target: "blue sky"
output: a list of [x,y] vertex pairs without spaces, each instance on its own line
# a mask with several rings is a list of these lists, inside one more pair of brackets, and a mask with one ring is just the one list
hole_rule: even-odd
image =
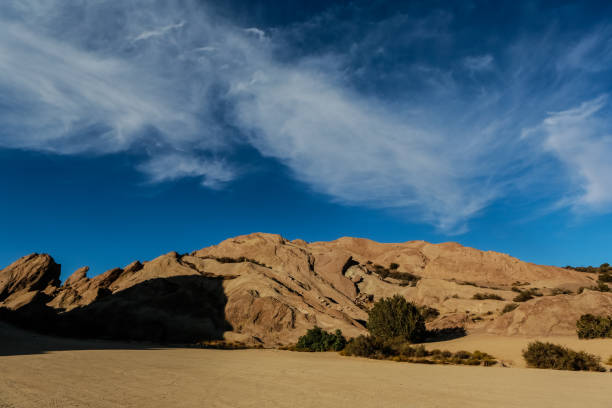
[[599,264],[609,260],[612,220],[612,138],[610,119],[612,80],[612,8],[604,2],[431,2],[229,1],[224,3],[200,1],[65,1],[9,0],[0,5],[0,266],[30,252],[49,252],[62,264],[64,278],[79,266],[90,265],[93,275],[137,259],[146,260],[169,251],[188,252],[239,234],[261,231],[314,241],[354,235],[387,242],[422,239],[434,242],[455,241],[481,249],[505,252],[531,262],[560,265]]

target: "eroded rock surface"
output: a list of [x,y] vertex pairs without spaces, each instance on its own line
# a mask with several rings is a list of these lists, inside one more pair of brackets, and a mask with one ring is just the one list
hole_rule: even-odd
[[[58,330],[66,330],[70,334],[120,338],[122,329],[130,338],[157,341],[197,341],[207,338],[222,338],[271,346],[293,342],[309,328],[316,325],[329,330],[340,328],[348,337],[364,333],[368,309],[378,299],[400,293],[411,301],[437,309],[441,314],[427,324],[434,329],[461,325],[469,329],[501,334],[530,336],[571,334],[575,332],[575,322],[582,313],[612,314],[612,294],[586,290],[581,294],[552,295],[555,289],[576,292],[581,287],[595,286],[596,275],[549,266],[530,264],[504,254],[464,247],[456,243],[432,244],[421,241],[387,244],[356,238],[343,238],[330,242],[308,243],[302,240],[289,241],[278,235],[258,233],[228,239],[216,245],[186,254],[169,253],[147,262],[135,262],[90,278],[87,267],[77,270],[60,286],[60,266],[48,255],[33,254],[22,258],[0,272],[0,306],[13,310],[27,309],[34,316],[33,304],[44,306],[44,314]],[[516,291],[532,288],[545,295],[523,303],[513,311],[502,315],[501,310],[517,295]],[[82,333],[75,332],[70,325],[77,325],[80,319],[87,321]],[[473,296],[484,293],[501,299],[477,300]],[[48,316],[58,316],[57,322]]]

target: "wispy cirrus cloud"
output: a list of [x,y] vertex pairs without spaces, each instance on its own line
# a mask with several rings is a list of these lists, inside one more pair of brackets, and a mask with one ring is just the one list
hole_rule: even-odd
[[[534,38],[528,36],[495,44],[495,54],[458,42],[452,28],[453,14],[439,11],[419,18],[401,15],[363,25],[344,21],[332,11],[311,21],[282,28],[242,27],[216,15],[199,2],[168,3],[142,0],[129,3],[105,1],[71,4],[31,0],[5,2],[0,7],[0,147],[44,150],[62,154],[100,154],[139,151],[146,159],[136,165],[153,183],[197,176],[205,187],[220,188],[240,175],[239,164],[232,161],[231,153],[238,145],[249,144],[266,157],[283,162],[295,178],[341,203],[388,209],[433,225],[448,233],[465,231],[467,222],[494,201],[541,184],[538,162],[552,156],[560,168],[570,168],[580,176],[560,175],[554,183],[563,187],[584,208],[608,209],[612,202],[604,171],[610,170],[603,157],[611,148],[599,115],[608,106],[598,82],[589,76],[608,70],[606,28],[597,27],[564,44],[557,31],[535,38],[550,45],[545,53],[533,51]],[[597,72],[579,68],[599,61]]]
[[157,37],[162,36],[168,32],[172,30],[179,29],[183,27],[185,23],[182,20],[181,22],[162,27],[156,29],[143,32],[138,35],[134,38],[134,41],[137,41],[149,39],[153,37]]
[[601,115],[607,106],[608,98],[606,94],[584,102],[573,108],[558,112],[550,112],[538,127],[530,130],[531,134],[540,132],[544,149],[554,155],[563,163],[569,178],[573,181],[576,190],[569,189],[561,201],[582,212],[587,210],[608,211],[612,202],[612,180],[610,176],[612,172],[612,128],[606,119],[608,115]]

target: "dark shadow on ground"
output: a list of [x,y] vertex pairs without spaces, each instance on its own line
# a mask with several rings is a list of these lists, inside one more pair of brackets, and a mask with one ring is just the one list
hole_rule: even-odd
[[428,343],[444,341],[451,340],[462,337],[468,335],[464,327],[450,327],[452,328],[436,329],[427,331],[425,340],[422,342]]
[[[46,299],[41,298],[17,310],[0,309],[0,320],[22,329],[37,332],[29,336],[23,331],[0,330],[0,355],[27,354],[61,349],[118,348],[155,348],[161,345],[192,344],[204,341],[221,340],[224,332],[233,329],[226,320],[224,311],[227,300],[222,287],[222,279],[199,276],[179,276],[175,277],[151,279],[119,292],[105,296],[84,307],[62,312],[47,306]],[[76,339],[93,339],[106,341],[87,342],[46,337],[39,334]],[[6,338],[9,332],[13,333],[13,340]],[[124,342],[119,344],[110,341]]]

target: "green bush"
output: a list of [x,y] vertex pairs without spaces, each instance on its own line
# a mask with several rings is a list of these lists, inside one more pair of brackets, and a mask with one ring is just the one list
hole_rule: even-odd
[[477,300],[484,300],[488,299],[495,300],[504,300],[501,296],[491,293],[475,293],[477,294],[473,295],[472,299]]
[[362,335],[351,339],[346,345],[346,346],[342,352],[343,355],[373,358],[383,358],[388,357],[394,354],[391,348],[384,344],[383,340],[375,337]]
[[590,314],[585,314],[580,317],[576,324],[578,337],[582,339],[601,338],[612,337],[612,316],[608,317],[604,316],[597,316]]
[[504,314],[512,311],[516,309],[519,305],[515,303],[508,303],[510,304],[506,304],[502,310],[501,314]]
[[454,353],[453,357],[457,358],[458,359],[468,359],[471,357],[471,353],[461,350],[463,351],[458,351]]
[[383,298],[376,302],[373,307],[368,313],[369,317],[367,325],[368,330],[372,336],[385,339],[400,338],[410,342],[420,342],[426,335],[425,320],[421,314],[418,307],[412,302],[407,302],[405,298],[399,295],[396,295],[391,298]]
[[312,329],[309,329],[305,335],[300,337],[295,347],[297,351],[323,352],[324,351],[338,351],[343,350],[346,344],[346,340],[339,329],[333,334],[326,331],[316,326]]
[[429,351],[422,345],[412,346],[404,341],[402,338],[397,338],[385,340],[371,336],[361,336],[349,340],[341,355],[365,357],[376,359],[390,359],[396,361],[431,364],[449,364],[478,365],[491,366],[497,363],[494,357],[486,353],[476,351],[472,353],[465,351],[461,351],[454,354],[447,350],[442,351],[438,349]]
[[523,356],[529,367],[540,368],[545,368],[561,370],[584,371],[606,371],[601,365],[599,357],[582,351],[578,352],[556,344],[536,341],[529,344],[526,350],[523,351]]

